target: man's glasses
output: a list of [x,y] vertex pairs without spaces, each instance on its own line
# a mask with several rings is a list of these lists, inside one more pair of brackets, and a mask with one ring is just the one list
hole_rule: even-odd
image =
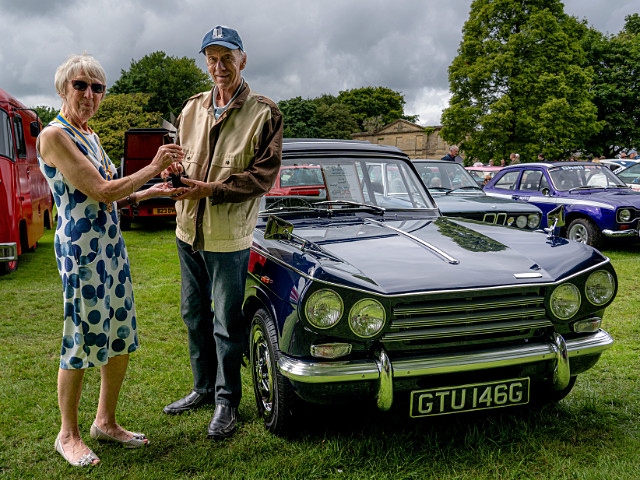
[[[72,85],[75,90],[84,92],[89,86],[89,83],[81,80],[71,80]],[[107,86],[99,83],[90,84],[91,89],[94,93],[99,94],[104,93]]]

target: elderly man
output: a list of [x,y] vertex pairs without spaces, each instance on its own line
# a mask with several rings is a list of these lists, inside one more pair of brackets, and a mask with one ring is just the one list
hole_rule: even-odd
[[463,158],[458,154],[459,152],[459,147],[455,145],[451,145],[449,149],[449,153],[443,157],[442,156],[441,160],[452,161],[458,163],[463,164]]
[[205,56],[208,70],[215,84],[214,90],[200,93],[187,100],[177,121],[178,141],[185,153],[184,161],[171,165],[162,175],[183,174],[182,182],[189,188],[176,198],[177,245],[182,279],[181,298],[181,315],[187,327],[191,367],[194,381],[192,393],[164,407],[166,414],[177,414],[215,402],[215,411],[208,428],[208,438],[219,439],[231,436],[236,431],[237,411],[241,396],[241,365],[247,332],[247,326],[242,310],[252,234],[257,221],[260,197],[273,185],[281,163],[283,121],[276,104],[265,96],[252,92],[242,76],[248,58],[237,30],[218,25],[204,36],[200,50]]

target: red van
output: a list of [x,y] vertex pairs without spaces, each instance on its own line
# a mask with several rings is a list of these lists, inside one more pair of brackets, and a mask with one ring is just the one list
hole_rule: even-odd
[[36,153],[36,138],[41,129],[41,123],[37,115],[33,110],[26,107],[0,87],[0,275],[15,271],[18,267],[18,258],[22,253],[34,250],[45,229],[53,228],[53,199],[47,182],[39,168]]
[[[174,143],[174,133],[167,129],[161,128],[134,128],[125,131],[124,150],[124,156],[120,167],[122,176],[130,175],[151,163],[159,147],[166,143]],[[131,229],[131,223],[134,218],[148,218],[152,217],[175,218],[176,213],[174,200],[167,196],[161,196],[142,201],[137,208],[126,207],[120,210],[120,225],[122,231]],[[148,188],[154,184],[163,181],[158,175],[147,182],[140,190]]]

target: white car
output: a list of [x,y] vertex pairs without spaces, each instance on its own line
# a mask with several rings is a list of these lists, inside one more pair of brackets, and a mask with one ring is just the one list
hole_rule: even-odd
[[625,183],[634,190],[640,191],[640,162],[636,162],[628,166],[617,169],[614,173]]

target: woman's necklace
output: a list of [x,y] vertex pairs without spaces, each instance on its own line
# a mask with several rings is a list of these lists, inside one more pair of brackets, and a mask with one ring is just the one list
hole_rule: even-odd
[[[60,112],[57,119],[62,123],[70,128],[77,135],[87,148],[91,150],[96,158],[98,158],[104,170],[107,180],[111,180],[113,177],[106,160],[106,154],[102,146],[89,140],[86,135],[77,127],[73,124]],[[94,145],[99,146],[99,153],[96,149]],[[91,135],[92,131],[87,134]]]

